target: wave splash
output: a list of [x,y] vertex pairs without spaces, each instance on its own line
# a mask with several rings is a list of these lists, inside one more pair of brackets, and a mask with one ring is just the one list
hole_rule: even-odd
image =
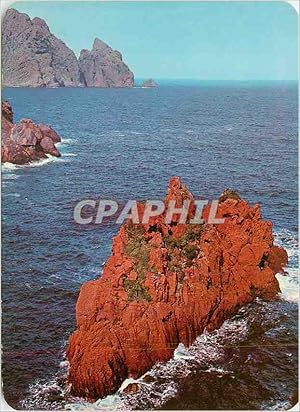
[[285,248],[288,254],[289,261],[286,270],[286,274],[277,274],[276,276],[279,282],[281,291],[281,298],[284,300],[295,303],[298,303],[299,299],[299,257],[298,242],[297,235],[292,233],[286,229],[282,229],[275,233],[275,243],[280,246]]

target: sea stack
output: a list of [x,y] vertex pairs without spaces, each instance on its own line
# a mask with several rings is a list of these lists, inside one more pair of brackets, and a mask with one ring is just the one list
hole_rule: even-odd
[[145,80],[142,85],[142,87],[147,88],[152,88],[157,87],[157,83],[152,79],[147,79],[149,80]]
[[[76,330],[69,339],[67,356],[70,366],[68,379],[73,394],[94,399],[114,393],[127,377],[138,378],[153,366],[156,362],[170,359],[179,343],[189,346],[205,329],[209,331],[219,327],[224,320],[232,316],[240,306],[251,302],[257,298],[274,299],[280,290],[275,274],[280,271],[287,262],[287,252],[274,245],[271,222],[262,219],[258,203],[252,207],[235,192],[228,190],[221,195],[217,216],[226,220],[221,224],[180,224],[178,215],[174,215],[170,224],[165,224],[164,215],[152,218],[148,224],[134,224],[129,221],[122,226],[113,240],[112,252],[104,267],[103,272],[98,279],[82,284],[76,307]],[[182,207],[184,200],[190,200],[189,216],[195,209],[193,196],[177,177],[173,177],[169,182],[165,205],[174,200],[176,207]],[[144,204],[138,204],[138,210],[142,217]],[[210,204],[204,208],[204,217],[209,214]]]
[[47,159],[48,155],[58,157],[61,155],[55,146],[55,144],[61,141],[60,136],[49,126],[42,124],[36,124],[29,119],[23,119],[17,124],[13,124],[13,112],[11,106],[7,101],[2,101],[2,148],[1,159],[2,163],[8,162],[21,165],[42,159]]
[[84,85],[90,87],[118,87],[122,88],[127,87],[132,87],[134,82],[134,75],[123,61],[120,51],[114,50],[100,39],[96,38],[91,51],[85,49],[81,51],[79,59],[79,65]]

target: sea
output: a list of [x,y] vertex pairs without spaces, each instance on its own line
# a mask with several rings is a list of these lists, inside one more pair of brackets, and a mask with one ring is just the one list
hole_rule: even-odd
[[[70,410],[203,409],[207,410],[246,409],[287,410],[294,403],[298,384],[298,161],[298,103],[297,84],[292,82],[218,82],[166,81],[158,82],[158,88],[106,89],[84,88],[33,89],[5,88],[2,97],[12,104],[15,122],[23,118],[51,125],[63,138],[58,148],[63,156],[24,166],[4,164],[2,170],[2,373],[5,400],[14,409],[37,410]],[[114,199],[121,203],[131,199],[164,199],[169,178],[178,175],[195,196],[216,200],[226,187],[234,189],[251,204],[260,203],[263,217],[272,221],[275,243],[287,249],[289,260],[285,275],[277,275],[282,290],[278,301],[267,302],[259,299],[243,308],[216,331],[201,334],[189,348],[179,345],[172,359],[165,363],[158,363],[150,370],[151,382],[140,382],[138,394],[126,394],[122,392],[125,382],[117,393],[94,402],[71,396],[66,380],[68,368],[65,352],[68,338],[75,328],[75,305],[82,283],[101,276],[102,266],[110,254],[112,239],[119,227],[111,221],[101,225],[77,225],[73,218],[74,205],[82,199]]]

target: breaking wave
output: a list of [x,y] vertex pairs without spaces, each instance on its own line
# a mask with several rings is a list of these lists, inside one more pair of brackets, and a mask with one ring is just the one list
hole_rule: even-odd
[[26,168],[39,167],[46,165],[53,162],[62,162],[64,161],[62,157],[59,158],[54,156],[48,155],[49,157],[45,159],[43,159],[26,164],[22,165],[18,165],[10,163],[7,162],[2,165],[2,174],[3,172],[8,180],[8,178],[6,173],[17,170]]
[[299,255],[298,242],[297,235],[292,233],[289,230],[283,229],[275,233],[275,242],[280,246],[285,248],[288,254],[289,259],[288,264],[286,268],[286,274],[277,274],[276,276],[279,282],[281,291],[281,295],[282,299],[295,303],[298,303],[299,299]]

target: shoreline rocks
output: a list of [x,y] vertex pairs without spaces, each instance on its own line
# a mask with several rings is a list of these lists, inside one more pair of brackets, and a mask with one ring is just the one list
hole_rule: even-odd
[[[224,224],[180,224],[178,215],[174,216],[170,224],[165,224],[163,215],[151,218],[150,223],[137,225],[128,222],[122,226],[113,240],[112,252],[104,267],[101,277],[83,284],[76,305],[76,329],[69,339],[67,356],[70,366],[68,379],[73,394],[94,399],[114,393],[126,378],[138,379],[157,362],[170,360],[179,343],[189,346],[205,329],[210,331],[218,327],[244,304],[252,302],[258,297],[265,299],[275,299],[280,289],[275,275],[287,262],[287,252],[273,244],[272,223],[261,219],[259,204],[251,207],[234,192],[227,191],[222,194],[217,216],[226,218]],[[165,204],[175,200],[175,207],[182,207],[185,198],[192,201],[189,211],[190,216],[194,211],[193,196],[177,177],[172,177],[169,183]],[[145,206],[139,202],[138,209],[142,217]],[[210,204],[204,208],[204,218],[209,214]]]
[[139,384],[137,383],[130,383],[123,389],[123,393],[131,393],[133,394],[138,392],[139,390]]
[[134,82],[134,75],[123,61],[121,53],[113,49],[96,37],[92,51],[82,50],[78,61],[75,54],[66,44],[51,33],[47,24],[43,19],[36,17],[32,19],[27,15],[11,8],[4,15],[2,27],[2,59],[3,87],[44,87],[48,88],[65,87],[132,87]]
[[61,141],[60,136],[49,126],[41,124],[36,124],[29,119],[23,119],[17,124],[13,124],[13,111],[10,105],[7,101],[2,101],[2,154],[1,159],[2,163],[7,162],[20,165],[25,164],[42,159],[46,159],[48,154],[56,157],[60,157],[60,153],[55,146],[55,144]]

